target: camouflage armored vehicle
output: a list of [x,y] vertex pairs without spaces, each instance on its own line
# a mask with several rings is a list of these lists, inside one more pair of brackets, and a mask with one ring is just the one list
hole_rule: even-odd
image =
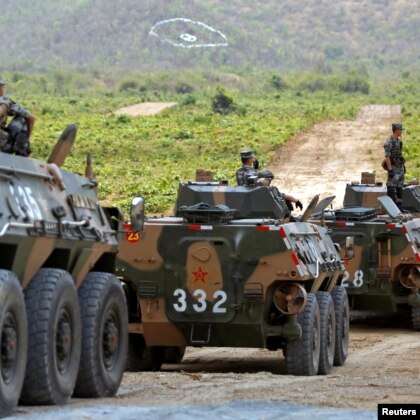
[[117,275],[124,281],[129,309],[129,346],[128,369],[134,371],[159,369],[163,363],[166,348],[178,347],[181,352],[187,346],[245,347],[264,348],[272,350],[283,349],[288,373],[298,375],[328,374],[333,364],[342,365],[347,357],[349,308],[345,288],[338,287],[344,268],[338,252],[325,228],[305,221],[317,202],[316,196],[300,221],[289,222],[289,209],[276,188],[261,186],[232,186],[211,182],[189,182],[180,184],[174,216],[144,218],[144,200],[138,197],[133,200],[130,223],[120,233],[120,247],[117,263]]
[[[349,246],[353,249],[354,256],[351,260],[345,261],[346,269],[341,285],[347,288],[351,310],[354,315],[389,315],[404,311],[411,311],[413,325],[416,330],[420,330],[420,219],[412,214],[402,214],[390,197],[383,196],[378,198],[378,207],[369,207],[355,206],[324,212],[325,225],[332,230],[331,234],[334,242],[339,243],[343,254]],[[379,203],[385,214],[378,213]],[[349,237],[354,238],[354,243],[349,244]]]
[[108,221],[95,193],[96,182],[92,179],[65,171],[60,167],[75,137],[76,127],[70,125],[64,132],[47,163],[34,159],[0,153],[0,297],[1,358],[0,393],[0,416],[6,416],[19,401],[24,404],[63,404],[72,394],[85,397],[111,396],[117,392],[124,371],[128,337],[128,317],[124,293],[120,283],[113,273],[117,247],[117,238]]

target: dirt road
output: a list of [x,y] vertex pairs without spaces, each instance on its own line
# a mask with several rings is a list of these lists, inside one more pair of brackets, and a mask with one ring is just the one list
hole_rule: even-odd
[[142,374],[126,374],[124,381],[124,390],[120,397],[127,404],[133,403],[135,399],[149,405],[188,404],[206,404],[236,400],[252,400],[271,402],[290,402],[332,407],[351,408],[376,409],[378,402],[420,402],[420,340],[419,333],[412,332],[409,328],[388,328],[353,324],[351,332],[350,355],[344,367],[335,367],[329,376],[303,377],[285,376],[285,363],[281,352],[271,352],[267,350],[219,348],[188,349],[183,363],[179,365],[164,365],[163,372]]
[[[378,402],[397,403],[420,402],[420,333],[412,331],[410,325],[358,324],[351,325],[349,357],[343,367],[335,367],[329,376],[299,377],[287,376],[283,353],[257,349],[208,348],[188,348],[182,365],[164,365],[161,372],[125,373],[121,387],[116,398],[95,400],[72,399],[67,408],[93,407],[99,404],[123,407],[138,407],[219,404],[232,401],[262,401],[266,403],[287,402],[327,407],[354,408],[376,410]],[[278,160],[273,166],[280,189],[287,185],[287,190],[301,198],[307,203],[314,193],[332,193],[340,197],[337,201],[341,204],[346,181],[358,179],[361,171],[374,169],[382,173],[379,165],[382,158],[383,142],[389,131],[391,121],[400,121],[399,107],[379,106],[364,107],[355,121],[324,122],[299,135],[278,153]],[[35,413],[57,410],[53,407],[19,407],[18,413]]]
[[[213,348],[188,348],[182,363],[177,365],[163,365],[161,372],[125,373],[122,384],[116,398],[92,400],[72,399],[65,408],[71,413],[79,409],[88,410],[99,406],[108,413],[117,413],[121,407],[150,407],[197,406],[227,403],[233,401],[244,401],[263,402],[267,404],[288,403],[349,409],[377,410],[377,403],[420,403],[420,333],[413,332],[408,324],[391,327],[365,324],[352,324],[349,357],[343,367],[335,367],[329,376],[300,377],[288,376],[282,353],[259,349]],[[57,407],[19,407],[16,413],[52,413],[42,420],[56,420]],[[82,412],[84,418],[101,418],[91,416]],[[131,415],[118,418],[135,418]],[[163,419],[162,415],[153,418]]]
[[386,175],[380,164],[383,159],[383,145],[385,140],[391,132],[391,123],[401,121],[400,106],[378,105],[369,105],[361,109],[356,120],[352,121],[326,121],[315,125],[308,131],[299,134],[278,151],[276,160],[269,168],[275,175],[274,184],[282,191],[301,199],[305,206],[315,194],[335,195],[334,207],[342,207],[346,183],[353,181],[360,181],[361,171],[377,172],[377,181],[386,181]]

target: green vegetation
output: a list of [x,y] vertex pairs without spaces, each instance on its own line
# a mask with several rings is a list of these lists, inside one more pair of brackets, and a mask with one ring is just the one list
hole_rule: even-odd
[[[102,78],[67,72],[57,72],[32,76],[16,72],[1,75],[8,80],[7,95],[32,111],[37,117],[33,141],[33,157],[45,159],[59,135],[67,124],[76,123],[79,128],[77,142],[65,164],[67,169],[83,173],[87,151],[93,153],[94,170],[99,182],[99,197],[106,203],[127,208],[132,196],[142,194],[147,198],[147,212],[158,213],[167,211],[173,204],[179,181],[194,178],[196,168],[202,168],[213,171],[217,179],[228,179],[232,184],[238,164],[238,151],[248,147],[257,153],[262,166],[267,165],[274,156],[274,151],[296,133],[323,119],[353,119],[361,105],[371,103],[388,103],[403,104],[403,120],[407,128],[405,148],[408,159],[408,176],[420,176],[420,123],[419,78],[407,73],[400,81],[371,82],[364,73],[334,73],[330,75],[293,73],[275,79],[272,73],[247,76],[217,72],[143,75],[129,75],[121,79]],[[142,117],[116,116],[111,113],[118,108],[143,101],[176,101],[179,105],[156,116]],[[214,112],[214,98],[223,93],[235,106],[227,113]],[[351,89],[343,89],[349,79],[364,82]],[[367,91],[358,87],[369,86]]]

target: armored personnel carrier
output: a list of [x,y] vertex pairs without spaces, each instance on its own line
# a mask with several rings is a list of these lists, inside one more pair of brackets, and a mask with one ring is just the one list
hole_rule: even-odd
[[216,182],[187,182],[180,185],[173,216],[144,218],[144,200],[140,197],[133,199],[130,222],[120,233],[120,247],[117,263],[117,275],[124,281],[129,309],[129,346],[128,369],[134,371],[160,369],[166,349],[176,347],[182,350],[187,346],[250,347],[274,350],[284,349],[288,374],[301,375],[327,374],[333,365],[342,365],[347,357],[349,310],[345,289],[338,286],[345,268],[326,228],[305,221],[319,199],[315,197],[300,221],[290,221],[288,208],[277,188],[256,185],[232,186]]
[[[377,199],[377,207],[352,206],[324,212],[323,218],[327,227],[331,229],[332,240],[339,244],[343,254],[351,247],[353,256],[351,260],[345,260],[346,270],[341,282],[341,286],[346,287],[349,298],[351,312],[355,315],[389,315],[408,310],[411,312],[413,326],[416,330],[420,330],[420,218],[412,214],[402,214],[390,197],[382,196]],[[417,195],[416,191],[412,196],[414,200]]]
[[34,159],[0,153],[0,296],[1,360],[0,383],[0,416],[6,416],[19,401],[24,404],[64,404],[71,395],[87,397],[111,396],[117,392],[124,371],[128,337],[128,317],[124,293],[120,283],[113,273],[117,248],[117,237],[99,203],[95,192],[96,182],[91,178],[68,172],[60,168],[75,138],[76,126],[69,126],[63,133],[51,155],[48,163]]

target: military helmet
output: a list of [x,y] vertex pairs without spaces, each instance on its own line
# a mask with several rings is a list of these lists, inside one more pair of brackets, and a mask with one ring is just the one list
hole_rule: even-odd
[[248,159],[254,157],[255,157],[255,156],[252,151],[248,150],[244,150],[246,151],[241,151],[240,154],[241,159]]
[[0,85],[6,85],[6,83],[2,77],[1,76],[0,74]]
[[399,130],[404,130],[404,126],[403,128],[402,124],[398,123],[393,123],[392,126],[392,131]]

